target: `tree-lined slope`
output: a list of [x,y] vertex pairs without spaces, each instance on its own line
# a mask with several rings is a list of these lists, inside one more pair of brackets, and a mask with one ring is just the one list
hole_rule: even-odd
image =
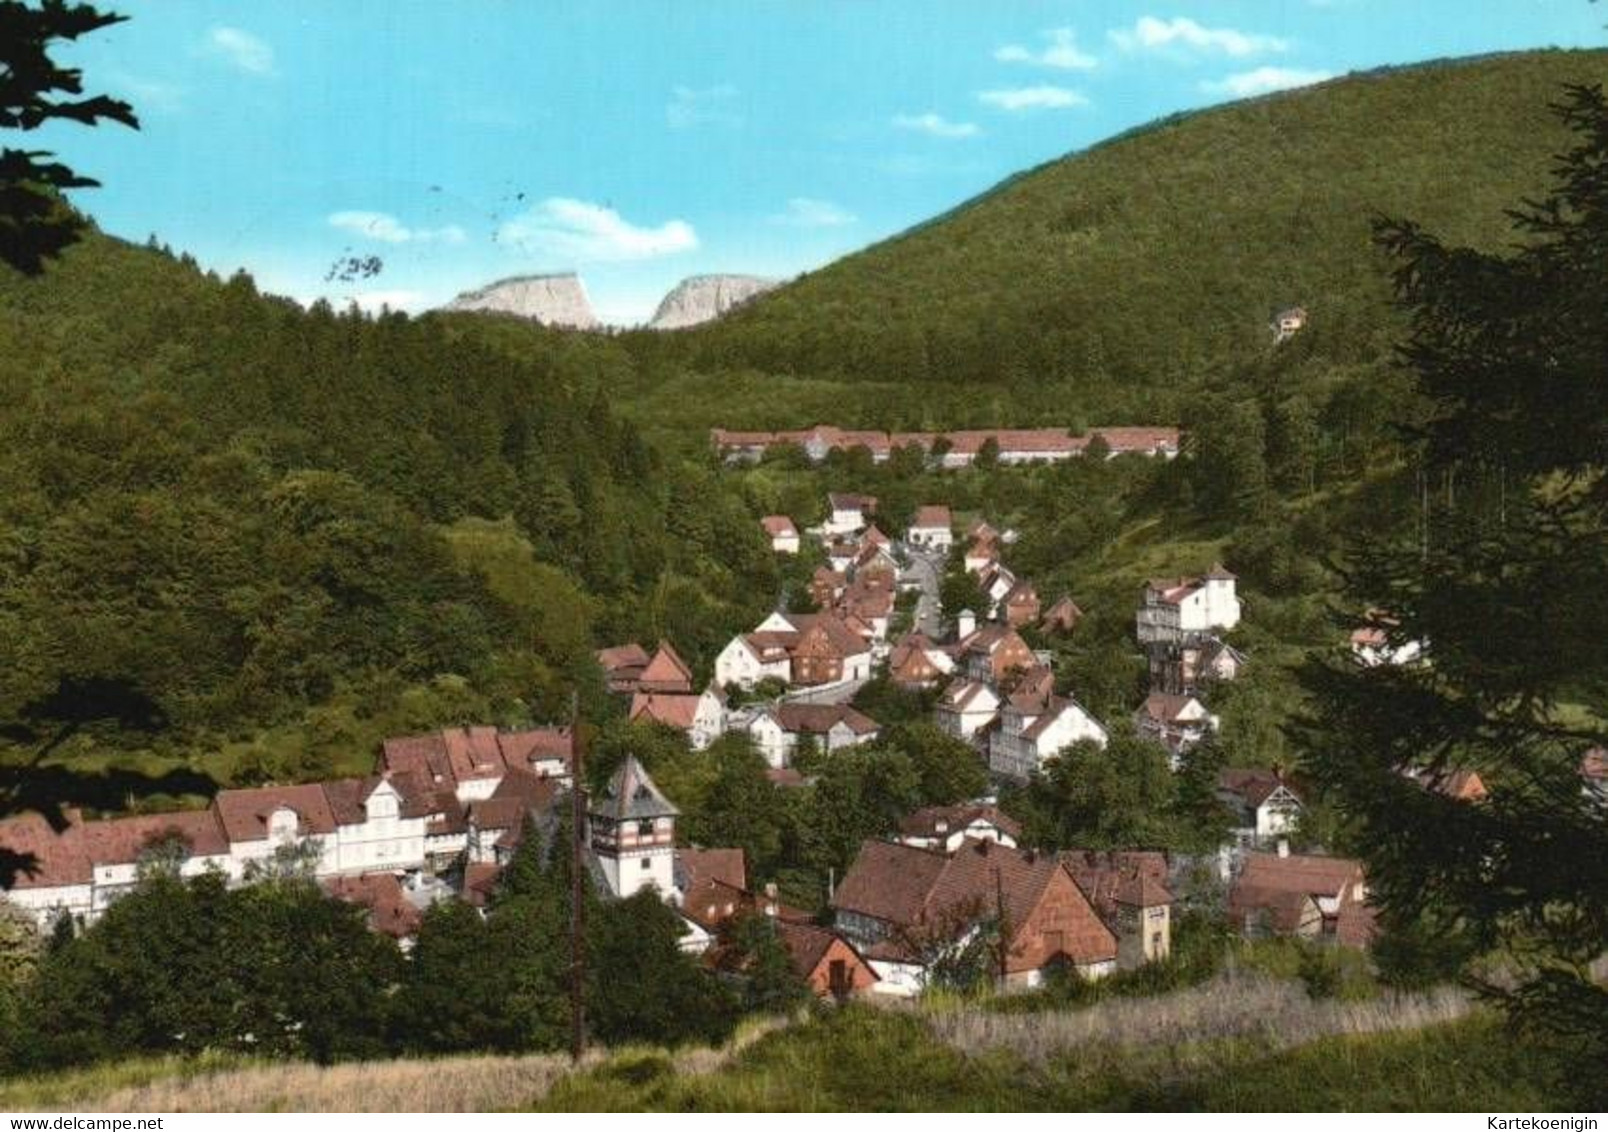
[[1375,215],[1410,215],[1457,244],[1494,248],[1511,238],[1504,209],[1541,188],[1548,159],[1566,140],[1549,107],[1565,84],[1608,80],[1608,52],[1544,51],[1425,65],[1363,75],[1162,121],[1028,172],[935,220],[763,296],[718,324],[659,340],[635,339],[636,349],[669,355],[697,370],[742,370],[883,382],[993,382],[1012,388],[1055,386],[1079,409],[1096,415],[1149,417],[1176,403],[1176,392],[1270,346],[1269,317],[1275,308],[1298,303],[1311,310],[1310,340],[1320,354],[1338,362],[1373,359],[1395,339],[1385,265],[1369,238]]

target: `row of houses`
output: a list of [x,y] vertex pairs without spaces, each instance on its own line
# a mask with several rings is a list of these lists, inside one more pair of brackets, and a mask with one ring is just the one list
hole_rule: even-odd
[[[828,751],[873,741],[879,733],[878,723],[846,704],[786,700],[731,707],[718,678],[701,692],[693,692],[693,674],[671,644],[661,641],[652,655],[635,642],[599,651],[598,656],[608,688],[617,694],[630,696],[629,720],[661,725],[685,734],[693,750],[704,750],[724,733],[744,733],[775,771],[791,767],[794,753],[806,741]],[[807,666],[819,661],[820,654],[807,646],[798,656],[800,673],[818,674]],[[787,676],[778,678],[790,683],[794,669],[790,658]],[[766,627],[766,641],[781,631]],[[748,687],[739,678],[728,683]],[[850,664],[848,671],[858,673],[858,668]]]
[[567,729],[500,730],[492,727],[466,727],[385,740],[375,775],[314,783],[221,790],[208,808],[89,821],[77,810],[67,810],[60,828],[32,811],[0,821],[0,846],[26,861],[8,895],[47,927],[63,914],[89,923],[135,885],[154,854],[174,853],[182,877],[216,871],[234,884],[279,868],[286,847],[294,847],[303,868],[346,895],[385,884],[353,880],[371,874],[410,878],[421,903],[440,894],[435,880],[461,866],[493,862],[516,846],[526,814],[546,806],[568,784],[574,749]]
[[955,430],[944,432],[892,432],[847,429],[821,424],[805,430],[773,431],[711,430],[711,441],[717,453],[732,462],[755,462],[776,446],[795,446],[814,462],[821,462],[830,452],[865,448],[877,463],[885,462],[897,448],[914,448],[935,459],[942,468],[963,468],[971,465],[990,442],[997,446],[999,461],[1004,464],[1055,462],[1081,456],[1103,444],[1108,456],[1134,454],[1171,459],[1179,453],[1180,430],[1164,426],[1104,426],[1075,435],[1065,428]]

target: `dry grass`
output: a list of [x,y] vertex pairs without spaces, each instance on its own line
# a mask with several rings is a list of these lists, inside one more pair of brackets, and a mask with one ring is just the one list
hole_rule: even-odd
[[[558,1054],[514,1056],[468,1056],[351,1063],[327,1067],[304,1063],[282,1063],[212,1071],[182,1071],[137,1085],[42,1106],[41,1110],[133,1112],[164,1111],[182,1112],[277,1111],[304,1112],[506,1111],[530,1106],[576,1069],[567,1056]],[[694,1076],[717,1072],[758,1039],[789,1024],[787,1020],[775,1019],[746,1024],[730,1043],[718,1048],[689,1048],[669,1055],[676,1074]],[[582,1061],[583,1068],[594,1067],[625,1051],[592,1051]]]
[[1070,1052],[1104,1047],[1108,1050],[1171,1049],[1181,1064],[1189,1061],[1189,1050],[1216,1042],[1242,1043],[1268,1051],[1283,1050],[1326,1037],[1418,1029],[1463,1018],[1474,1008],[1466,993],[1448,988],[1421,995],[1390,994],[1363,1001],[1311,1000],[1300,983],[1252,972],[1229,971],[1202,985],[1163,996],[1112,999],[1084,1009],[1026,1014],[997,1013],[973,1007],[932,1014],[928,1023],[939,1038],[967,1055],[1001,1050],[1038,1064]]

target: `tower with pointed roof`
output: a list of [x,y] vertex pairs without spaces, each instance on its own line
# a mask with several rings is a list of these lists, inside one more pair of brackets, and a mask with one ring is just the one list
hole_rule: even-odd
[[664,897],[673,892],[674,823],[679,811],[659,790],[637,758],[629,755],[604,789],[595,793],[588,802],[588,823],[591,848],[612,892],[623,900],[651,885]]

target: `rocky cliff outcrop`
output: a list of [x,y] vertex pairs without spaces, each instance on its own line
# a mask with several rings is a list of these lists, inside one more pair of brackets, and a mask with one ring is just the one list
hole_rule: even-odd
[[651,329],[666,330],[692,326],[718,318],[735,307],[778,285],[779,280],[743,275],[718,274],[693,276],[684,280],[665,296],[649,324]]
[[585,329],[597,328],[599,324],[581,279],[573,273],[519,276],[500,280],[482,288],[460,294],[442,309],[454,311],[486,311],[511,314],[536,321],[544,325]]

